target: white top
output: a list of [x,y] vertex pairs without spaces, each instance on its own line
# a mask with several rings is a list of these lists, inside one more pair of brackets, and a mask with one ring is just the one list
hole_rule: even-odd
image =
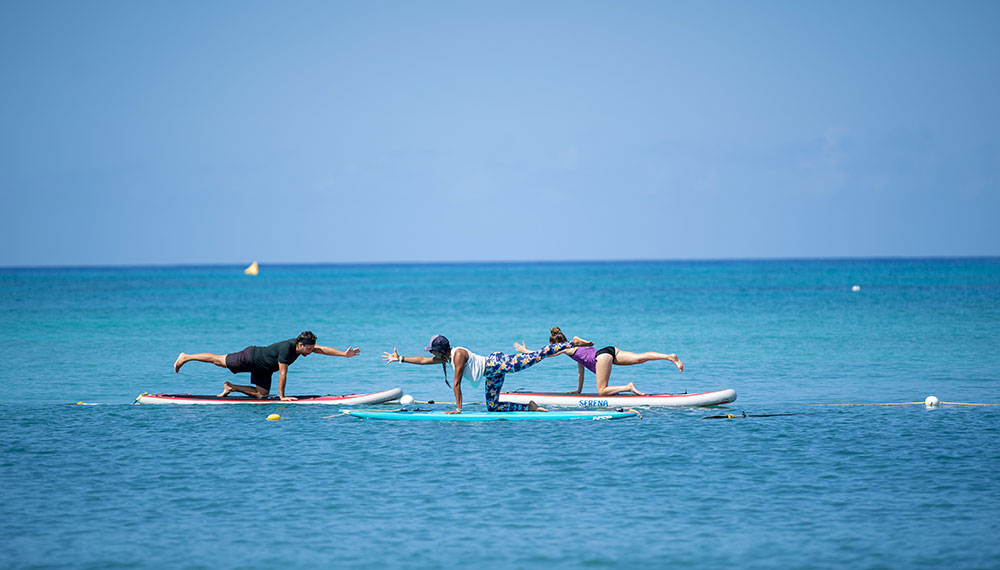
[[[478,387],[485,370],[486,362],[486,358],[471,351],[465,349],[468,353],[468,358],[463,368],[463,378],[471,382],[474,387]],[[454,364],[455,352],[464,347],[454,347],[451,352],[451,359]]]

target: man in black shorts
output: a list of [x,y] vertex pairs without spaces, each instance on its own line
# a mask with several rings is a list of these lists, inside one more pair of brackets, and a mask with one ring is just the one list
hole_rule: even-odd
[[249,372],[251,376],[251,385],[247,386],[225,382],[224,390],[218,397],[226,397],[232,392],[239,392],[255,398],[262,398],[268,396],[271,386],[272,376],[275,371],[279,372],[278,396],[284,401],[296,399],[285,395],[285,387],[288,367],[300,356],[306,356],[313,353],[350,358],[360,353],[360,349],[351,347],[344,351],[316,344],[316,337],[311,331],[305,331],[296,338],[278,342],[265,347],[249,346],[242,351],[223,355],[211,353],[200,353],[194,354],[180,353],[174,364],[175,374],[186,362],[193,361],[207,362],[229,369],[233,374]]

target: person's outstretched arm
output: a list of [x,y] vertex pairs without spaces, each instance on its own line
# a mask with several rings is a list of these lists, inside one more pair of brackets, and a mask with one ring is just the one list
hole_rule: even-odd
[[344,351],[329,347],[319,345],[315,345],[313,352],[316,353],[332,356],[338,356],[348,358],[358,355],[360,352],[360,348],[355,348],[351,345]]
[[432,364],[438,364],[442,362],[442,360],[435,357],[421,356],[400,356],[398,353],[396,348],[391,352],[393,353],[383,352],[382,357],[386,364],[396,362],[410,364],[417,364],[421,365]]

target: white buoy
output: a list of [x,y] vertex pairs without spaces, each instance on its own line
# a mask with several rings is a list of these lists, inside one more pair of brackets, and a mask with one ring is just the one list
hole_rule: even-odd
[[852,288],[852,291],[855,292],[859,292],[861,289],[862,288],[858,285],[854,285]]
[[930,395],[925,400],[925,405],[928,409],[935,408],[939,405],[939,400],[936,396]]
[[411,404],[414,402],[414,398],[410,395],[408,394],[404,394],[400,399],[400,404],[406,406]]

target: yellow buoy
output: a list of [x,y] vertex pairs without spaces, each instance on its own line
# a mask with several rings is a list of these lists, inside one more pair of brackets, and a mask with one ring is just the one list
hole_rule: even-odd
[[273,421],[280,420],[281,416],[278,414],[271,414],[265,418],[269,421]]
[[259,269],[258,263],[259,262],[255,261],[249,265],[245,270],[244,268],[244,273],[248,275],[258,275]]

